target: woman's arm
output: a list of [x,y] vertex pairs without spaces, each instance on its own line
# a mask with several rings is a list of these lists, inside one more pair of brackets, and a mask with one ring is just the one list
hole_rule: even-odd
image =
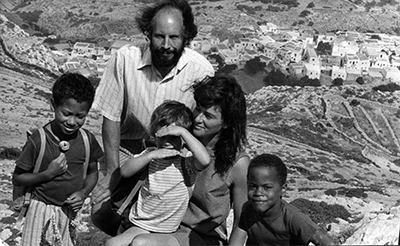
[[244,230],[238,227],[235,227],[233,230],[231,235],[229,239],[229,246],[241,246],[245,245],[245,244],[247,237],[247,232]]
[[229,179],[232,184],[231,193],[233,204],[234,220],[232,228],[235,229],[238,225],[241,212],[243,204],[248,200],[247,195],[247,175],[248,167],[250,162],[250,158],[248,156],[244,156],[237,161],[233,166]]

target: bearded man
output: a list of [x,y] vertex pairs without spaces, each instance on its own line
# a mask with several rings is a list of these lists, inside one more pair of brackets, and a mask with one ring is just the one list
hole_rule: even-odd
[[92,221],[100,229],[112,236],[116,235],[120,222],[120,218],[115,212],[119,201],[129,193],[136,181],[126,180],[120,177],[119,168],[132,155],[140,152],[144,149],[143,142],[149,139],[148,128],[153,110],[166,100],[175,100],[185,104],[193,110],[195,106],[191,85],[205,77],[214,75],[213,67],[208,60],[198,53],[188,47],[190,43],[197,34],[197,30],[190,5],[185,0],[166,0],[144,9],[140,16],[136,18],[137,25],[150,42],[142,45],[127,45],[120,48],[109,60],[106,68],[96,92],[94,107],[100,110],[103,116],[102,133],[103,145],[105,153],[104,159],[100,163],[99,181],[92,193]]

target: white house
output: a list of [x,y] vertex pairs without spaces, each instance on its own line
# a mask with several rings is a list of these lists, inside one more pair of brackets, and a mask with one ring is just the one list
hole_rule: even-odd
[[95,45],[94,43],[76,42],[73,47],[73,50],[71,56],[81,56],[79,57],[95,55],[94,49],[95,51]]
[[266,25],[260,25],[259,27],[259,31],[258,29],[259,34],[266,35],[264,34],[271,33],[278,33],[277,25],[276,25],[272,23],[266,23]]
[[358,54],[359,60],[359,66],[362,72],[366,72],[370,66],[370,59],[367,58],[367,56],[361,53],[362,54]]
[[318,45],[320,41],[321,42],[332,44],[333,42],[336,38],[336,34],[334,33],[328,33],[330,32],[323,34],[318,34],[316,42],[317,46]]
[[190,45],[190,49],[191,48],[195,50],[201,50],[202,44],[202,40],[203,42],[202,38],[196,37],[191,41]]
[[220,51],[220,55],[223,60],[226,64],[235,64],[239,61],[239,57],[238,53],[233,50],[229,50],[228,48],[228,50],[224,50]]
[[304,74],[310,79],[320,79],[321,72],[320,67],[314,66],[308,63],[304,63]]
[[332,56],[338,56],[342,57],[346,54],[355,54],[359,51],[359,47],[357,43],[353,40],[348,40],[342,37],[339,37],[341,38],[337,38],[333,43],[332,48]]
[[342,78],[340,79],[346,80],[347,76],[346,69],[343,67],[336,66],[332,66],[332,70],[331,79],[333,80],[337,78]]
[[303,58],[302,59],[314,66],[320,66],[320,60],[314,48],[308,47],[304,50]]
[[358,56],[359,55],[353,54],[345,54],[342,60],[343,60],[344,66],[348,69],[356,70],[360,72],[361,72],[360,60]]
[[289,74],[293,77],[300,78],[304,77],[305,71],[305,65],[301,63],[290,63],[288,67]]
[[383,74],[384,78],[388,79],[392,82],[399,84],[400,84],[400,70],[398,68],[392,67],[384,67],[382,73],[383,71]]
[[277,46],[272,44],[269,44],[264,47],[264,55],[271,59],[272,60],[276,58],[277,53],[278,49],[281,46]]

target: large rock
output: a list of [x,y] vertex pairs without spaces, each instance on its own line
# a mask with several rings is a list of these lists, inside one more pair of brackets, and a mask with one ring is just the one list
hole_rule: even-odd
[[353,235],[348,238],[344,244],[347,245],[397,245],[399,240],[400,211],[400,207],[395,207],[391,209],[390,214],[382,213],[376,214],[370,213],[365,215],[363,219],[359,224],[360,224],[359,228],[355,231]]

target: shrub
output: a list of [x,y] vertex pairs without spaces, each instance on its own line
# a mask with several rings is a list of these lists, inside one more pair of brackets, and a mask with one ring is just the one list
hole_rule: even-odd
[[365,83],[363,77],[358,77],[356,80],[357,83],[361,85],[363,85]]
[[344,81],[342,78],[336,78],[332,81],[332,85],[335,86],[342,86]]
[[314,8],[315,6],[314,2],[310,2],[307,6],[306,8]]
[[332,53],[332,47],[329,43],[320,41],[318,44],[317,49],[316,48],[317,53],[323,55],[327,55]]
[[308,10],[304,10],[300,13],[299,17],[305,17],[311,14],[312,13]]
[[304,213],[310,217],[310,219],[324,228],[326,225],[336,221],[336,218],[340,218],[344,220],[348,220],[351,215],[343,206],[337,204],[329,205],[325,202],[310,201],[306,199],[302,198],[298,198],[289,203],[294,205]]
[[13,148],[4,148],[0,153],[0,158],[5,159],[9,159],[13,160],[18,158],[21,152],[19,149]]
[[399,85],[395,83],[387,83],[389,84],[381,85],[371,88],[374,90],[377,91],[387,92],[385,91],[391,92],[395,91],[400,90],[400,85]]

